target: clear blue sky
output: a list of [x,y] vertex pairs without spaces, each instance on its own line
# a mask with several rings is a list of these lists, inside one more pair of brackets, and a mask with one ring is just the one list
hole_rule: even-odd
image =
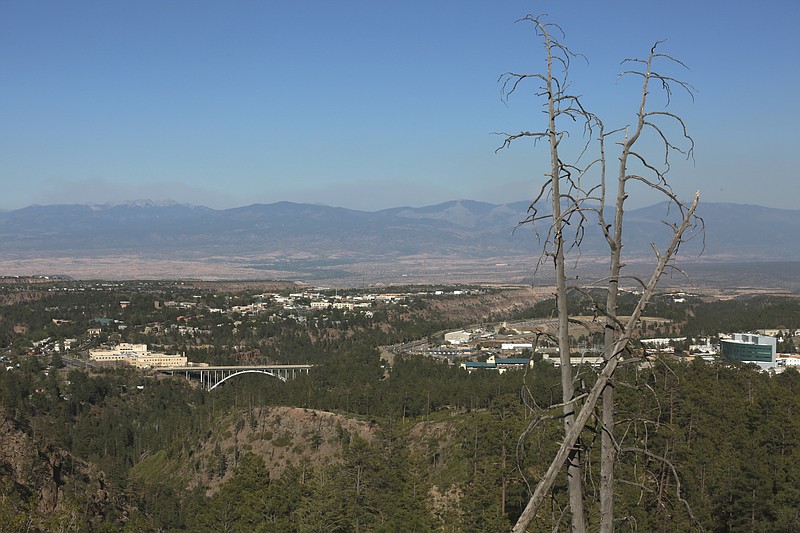
[[684,197],[698,188],[705,201],[747,203],[795,209],[800,190],[796,160],[800,104],[795,96],[800,76],[799,0],[548,1],[338,1],[43,1],[1,0],[0,11],[0,209],[13,209],[31,204],[116,202],[141,198],[168,199],[219,208],[287,200],[371,210],[403,205],[422,206],[460,197],[497,203],[530,199],[546,168],[545,153],[522,144],[496,154],[496,131],[540,128],[542,118],[527,92],[503,105],[497,78],[502,71],[540,71],[543,54],[529,27],[514,21],[529,13],[546,13],[566,31],[566,43],[589,58],[589,65],[575,63],[574,87],[611,127],[630,123],[637,102],[633,82],[616,80],[622,58],[645,55],[655,40],[668,39],[662,49],[684,60],[691,69],[683,75],[699,90],[694,103],[680,94],[669,108],[683,115],[696,141],[695,163],[675,165],[671,181]]

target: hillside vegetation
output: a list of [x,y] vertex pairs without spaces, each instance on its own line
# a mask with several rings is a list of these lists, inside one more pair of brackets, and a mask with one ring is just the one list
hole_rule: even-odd
[[[101,297],[51,295],[3,307],[1,324],[29,327],[2,329],[7,370],[0,369],[0,531],[508,531],[527,501],[530,489],[559,444],[558,371],[544,361],[525,371],[468,373],[460,368],[420,356],[398,355],[391,366],[381,360],[375,344],[434,334],[442,327],[431,307],[447,303],[409,303],[374,323],[346,319],[323,326],[286,324],[270,333],[269,341],[288,355],[313,347],[318,358],[310,374],[286,383],[260,376],[242,376],[209,393],[181,379],[123,368],[75,368],[54,356],[28,355],[25,346],[53,328],[47,313],[66,317],[71,307],[76,329],[84,304],[108,315],[122,297],[112,291],[104,309]],[[800,520],[800,373],[790,370],[775,376],[726,364],[633,358],[618,375],[619,433],[630,437],[619,451],[617,513],[620,531],[798,531]],[[669,299],[656,302],[652,312],[665,318],[656,326],[677,333],[721,331],[722,322],[738,317],[737,327],[749,329],[771,326],[797,329],[800,306],[795,299],[757,297],[715,303],[696,298],[681,306]],[[531,530],[564,530],[565,478],[561,478],[547,509],[538,515]],[[499,313],[546,317],[553,307],[546,302],[523,310],[492,294],[480,296]],[[597,475],[597,428],[586,432],[588,488]],[[240,326],[218,343],[256,343],[251,331]],[[596,524],[598,513],[591,490],[587,497],[590,524]],[[581,387],[591,387],[594,370],[580,368]],[[139,313],[136,294],[124,293],[131,303],[127,320]],[[478,309],[477,299],[461,302],[464,309]],[[788,335],[783,347],[794,349]]]

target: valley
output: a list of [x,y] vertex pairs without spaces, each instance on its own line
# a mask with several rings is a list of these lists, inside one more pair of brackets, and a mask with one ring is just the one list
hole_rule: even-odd
[[[549,418],[559,401],[558,370],[548,360],[547,328],[536,330],[535,324],[553,324],[552,287],[480,285],[405,285],[378,289],[324,288],[269,281],[77,281],[68,279],[16,278],[0,284],[0,416],[1,522],[4,530],[65,531],[355,531],[506,531],[528,499],[528,490],[559,442],[559,424]],[[800,388],[800,375],[793,368],[776,375],[694,356],[692,345],[730,330],[781,330],[780,353],[792,354],[800,347],[800,299],[786,291],[711,289],[677,294],[667,288],[653,302],[639,336],[675,338],[669,349],[642,359],[642,344],[634,343],[631,363],[620,369],[620,431],[669,463],[631,452],[620,458],[618,476],[632,484],[620,492],[617,512],[650,531],[664,527],[717,529],[782,525],[789,530],[799,523],[795,498],[800,430],[794,420]],[[114,364],[86,364],[88,347],[136,341],[207,364],[312,363],[310,373],[285,382],[262,375],[243,375],[210,392],[180,377]],[[502,342],[520,346],[515,354],[535,362],[524,369],[466,371],[461,363],[506,356]],[[436,356],[447,333],[466,328],[485,336],[447,357]],[[591,348],[598,329],[574,329],[576,353]],[[571,307],[577,319],[591,321],[590,302],[574,293]],[[747,504],[754,488],[770,486],[770,495],[754,514]],[[597,371],[590,366],[576,366],[578,378],[589,386]],[[551,527],[559,518],[550,512],[537,515],[535,527]],[[598,452],[587,433],[587,460]],[[563,477],[554,493],[556,503],[563,495]]]

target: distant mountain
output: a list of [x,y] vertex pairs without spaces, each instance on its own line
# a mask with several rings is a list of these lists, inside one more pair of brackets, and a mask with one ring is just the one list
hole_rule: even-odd
[[[528,202],[498,205],[467,200],[459,200],[418,208],[400,207],[371,212],[317,205],[286,202],[253,205],[221,210],[170,202],[137,201],[119,205],[60,205],[36,206],[0,213],[0,260],[15,257],[93,257],[130,255],[140,257],[240,257],[301,258],[346,263],[358,261],[392,262],[407,256],[431,255],[461,259],[535,257],[540,247],[535,228],[543,239],[548,227],[543,223],[536,227],[518,225],[527,215]],[[681,254],[693,261],[714,260],[761,261],[800,260],[800,211],[775,209],[749,205],[704,203],[697,212],[705,221],[705,232],[682,247]],[[664,203],[626,212],[625,247],[633,256],[652,257],[650,242],[655,241],[662,249],[669,236],[669,227],[661,222],[669,218]],[[585,256],[605,253],[605,245],[596,225],[591,223],[580,248]]]
[[141,202],[110,206],[65,205],[35,206],[0,214],[0,245],[4,253],[23,252],[47,253],[60,252],[82,255],[93,255],[99,252],[155,253],[162,252],[198,252],[211,251],[237,255],[285,251],[288,256],[301,252],[316,256],[402,255],[429,252],[467,253],[484,256],[525,245],[511,233],[515,225],[523,216],[520,206],[496,206],[479,202],[459,201],[421,208],[398,208],[375,212],[367,212],[317,205],[282,202],[266,205],[259,204],[223,210],[177,204],[159,205]]

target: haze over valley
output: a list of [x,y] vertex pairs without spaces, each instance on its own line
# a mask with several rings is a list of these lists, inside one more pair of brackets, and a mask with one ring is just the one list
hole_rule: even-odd
[[796,130],[800,101],[786,96],[800,84],[797,0],[753,6],[716,0],[669,2],[562,0],[490,2],[109,2],[41,0],[0,5],[0,482],[0,532],[234,532],[327,533],[597,531],[800,531],[800,212],[797,208]]
[[[278,279],[349,286],[385,283],[480,282],[507,283],[549,283],[550,270],[542,268],[533,276],[541,245],[532,225],[518,225],[527,215],[528,202],[498,205],[484,202],[460,200],[420,208],[400,207],[372,212],[288,202],[220,210],[171,202],[138,201],[117,205],[60,205],[36,206],[0,213],[0,268],[8,275],[65,275],[80,279]],[[793,261],[800,261],[800,242],[791,237],[800,233],[800,212],[748,205],[704,203],[698,213],[704,220],[705,234],[699,232],[680,249],[680,265],[698,264],[689,270],[690,279],[725,283],[726,273],[736,272],[730,283],[798,288]],[[668,235],[663,204],[627,212],[625,245],[632,269],[652,263],[651,242],[662,243]],[[590,228],[581,244],[581,262],[589,268],[605,256],[603,238]]]

